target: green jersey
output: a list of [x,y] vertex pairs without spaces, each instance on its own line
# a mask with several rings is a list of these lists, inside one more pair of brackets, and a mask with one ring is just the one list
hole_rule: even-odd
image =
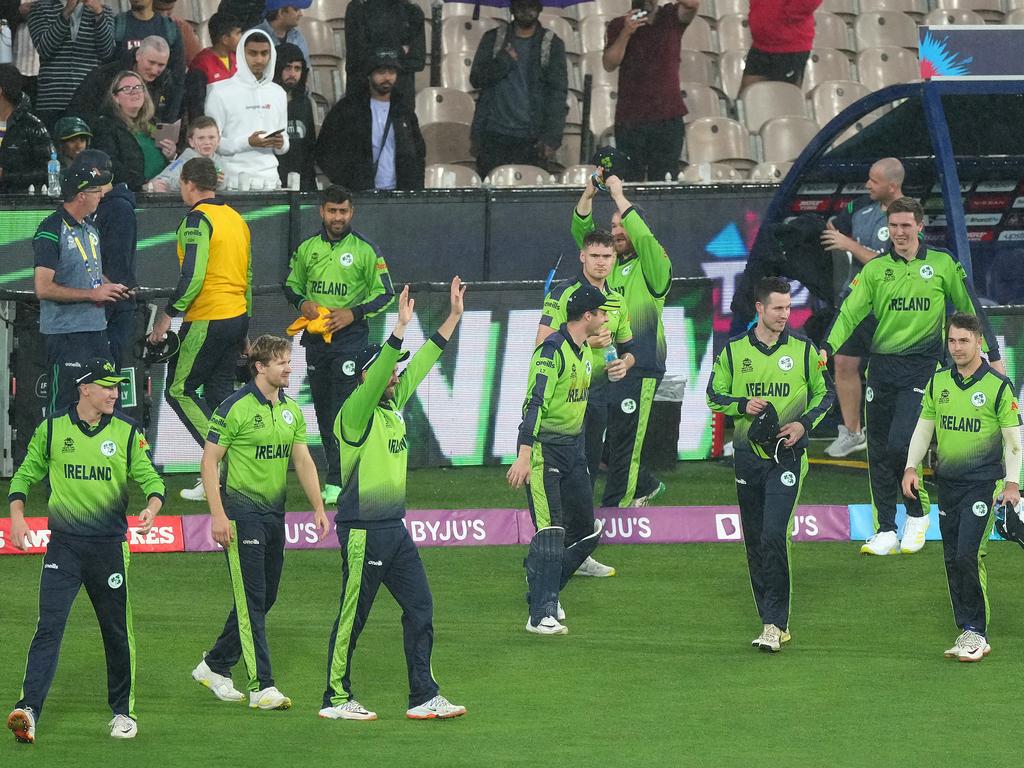
[[330,309],[351,309],[354,316],[353,323],[335,335],[331,343],[344,343],[349,340],[360,346],[365,346],[368,333],[366,319],[380,313],[394,300],[395,292],[386,263],[374,245],[357,232],[350,230],[340,239],[332,241],[324,229],[318,234],[302,242],[293,254],[284,289],[289,302],[298,309],[306,299]]
[[938,370],[927,385],[922,402],[921,419],[935,422],[937,449],[936,477],[949,481],[974,481],[1004,479],[1002,428],[1019,427],[1021,423],[1019,407],[1010,381],[983,362],[980,368],[968,378],[961,376],[955,366]]
[[148,497],[164,498],[165,485],[151,463],[148,443],[140,427],[121,413],[103,416],[94,428],[78,416],[77,407],[73,405],[46,418],[36,429],[30,441],[25,459],[9,483],[9,500],[25,500],[31,486],[48,476],[50,491],[48,502],[49,524],[51,531],[85,537],[123,539],[127,531],[126,513],[129,497],[127,481],[130,477],[139,484]]
[[283,515],[286,496],[287,474],[292,448],[295,443],[305,443],[306,424],[297,403],[280,392],[277,404],[269,402],[254,382],[250,382],[221,403],[211,418],[207,440],[226,449],[226,471],[222,480],[225,511],[234,520],[250,516]]
[[523,407],[523,418],[519,430],[518,445],[532,445],[536,441],[560,444],[574,443],[581,433],[588,399],[592,368],[590,350],[585,340],[580,347],[574,343],[564,324],[556,332],[549,335],[536,349],[532,357],[526,398]]
[[758,398],[771,402],[778,413],[780,426],[797,420],[804,426],[806,433],[801,443],[805,444],[807,437],[832,406],[835,395],[830,380],[813,344],[805,338],[787,331],[782,333],[774,346],[768,347],[758,340],[752,327],[748,332],[729,341],[716,360],[707,388],[707,403],[712,410],[735,417],[734,444],[737,450],[747,449],[766,459],[762,450],[745,439],[753,418],[745,412],[749,399]]
[[[620,256],[606,282],[610,288],[623,296],[634,335],[634,343],[631,352],[637,360],[633,370],[639,373],[663,374],[665,370],[666,346],[662,314],[672,277],[672,264],[665,250],[652,233],[647,224],[634,206],[621,217],[621,223],[634,248],[634,253],[624,257]],[[571,230],[577,246],[582,248],[583,239],[594,227],[592,214],[582,218],[574,209]]]
[[993,360],[998,359],[998,347],[977,300],[968,287],[964,268],[945,250],[928,248],[921,243],[916,257],[908,262],[892,250],[871,260],[851,283],[850,293],[843,302],[824,346],[833,353],[846,342],[863,319],[873,312],[878,321],[871,347],[872,355],[923,356],[939,360],[944,357],[944,328],[947,300],[959,311],[979,316],[985,329],[986,348]]
[[405,514],[408,449],[405,423],[401,411],[442,353],[447,341],[436,332],[412,358],[398,379],[393,399],[381,402],[394,368],[402,356],[401,341],[393,336],[383,345],[381,353],[366,372],[366,378],[345,401],[335,421],[334,432],[339,442],[342,491],[338,501],[337,524],[358,527],[399,524]]
[[[583,285],[586,279],[582,274],[573,280],[563,282],[553,287],[545,297],[540,325],[556,329],[561,327],[567,320],[567,306],[569,298]],[[605,285],[605,295],[618,301],[622,309],[608,311],[608,322],[603,326],[609,330],[618,357],[631,350],[632,331],[627,310],[622,296]],[[590,348],[590,356],[592,367],[591,390],[607,384],[608,380],[605,370],[605,349]]]

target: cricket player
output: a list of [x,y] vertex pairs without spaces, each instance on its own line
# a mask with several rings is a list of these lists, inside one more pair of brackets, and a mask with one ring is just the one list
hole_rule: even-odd
[[977,316],[958,312],[949,319],[946,344],[953,364],[936,372],[926,386],[920,415],[912,437],[902,481],[903,494],[911,500],[921,492],[921,481],[916,470],[926,453],[934,432],[937,442],[935,475],[938,487],[939,524],[942,538],[946,573],[955,624],[963,631],[944,655],[968,663],[982,660],[991,650],[987,637],[989,610],[986,569],[984,559],[993,525],[993,506],[999,496],[1012,509],[1020,503],[1021,443],[1021,416],[1012,383],[982,359],[982,328]]
[[[220,637],[191,674],[194,679],[211,690],[222,701],[243,701],[246,697],[231,683],[230,670],[241,657],[246,667],[249,707],[262,710],[289,709],[292,701],[275,687],[266,634],[266,617],[276,600],[284,559],[284,511],[289,460],[293,463],[299,480],[314,512],[314,521],[322,541],[330,529],[320,495],[316,468],[306,444],[306,426],[298,404],[284,394],[291,372],[291,341],[265,334],[252,343],[247,356],[253,379],[223,402],[213,414],[200,468],[210,509],[213,538],[226,552],[234,604]],[[227,459],[222,492],[217,464]]]
[[400,605],[410,690],[406,715],[410,719],[444,719],[465,715],[466,707],[454,704],[440,694],[430,666],[433,641],[433,606],[431,592],[418,550],[403,524],[408,454],[406,425],[401,411],[442,353],[462,317],[465,288],[456,275],[450,287],[450,314],[429,340],[417,351],[399,376],[395,366],[410,355],[401,349],[405,331],[413,316],[414,304],[407,285],[399,297],[397,322],[384,346],[372,345],[363,350],[356,360],[361,382],[341,407],[334,428],[341,454],[342,487],[335,521],[341,552],[341,595],[339,613],[332,629],[328,649],[327,682],[319,717],[329,719],[376,720],[376,713],[366,709],[355,699],[350,680],[353,653],[380,586],[384,584]]
[[[506,474],[510,485],[516,489],[526,484],[527,499],[536,529],[525,562],[528,585],[529,614],[526,631],[543,635],[567,634],[558,597],[568,580],[598,545],[601,529],[594,521],[592,488],[586,462],[582,433],[593,367],[587,339],[599,333],[608,320],[608,313],[623,309],[619,303],[590,284],[576,288],[566,305],[566,322],[542,341],[533,354],[521,425],[519,429],[517,457]],[[589,535],[567,547],[565,539],[567,530],[589,530]]]
[[779,278],[762,278],[756,289],[757,324],[745,334],[731,339],[716,360],[707,389],[707,403],[712,410],[736,417],[734,437],[736,486],[751,585],[763,632],[751,644],[767,652],[778,652],[790,638],[791,567],[789,547],[793,516],[808,467],[806,451],[810,431],[823,419],[834,401],[834,389],[817,351],[809,340],[786,329],[791,309],[791,285]]
[[918,201],[904,196],[888,204],[887,213],[891,245],[889,251],[867,262],[855,278],[821,350],[823,359],[841,348],[867,315],[873,313],[879,322],[872,338],[865,393],[868,440],[869,479],[877,531],[861,548],[861,553],[874,555],[913,554],[923,548],[928,527],[929,498],[922,486],[917,498],[907,500],[907,520],[902,541],[897,537],[896,506],[900,482],[924,389],[943,356],[943,338],[947,301],[957,310],[980,317],[990,362],[997,372],[1004,373],[996,341],[969,286],[964,269],[949,252],[925,246],[919,238],[923,229],[923,209]]
[[19,742],[34,743],[37,723],[56,671],[61,641],[71,608],[81,587],[85,587],[97,617],[105,649],[109,705],[114,716],[108,725],[112,738],[131,739],[137,735],[135,704],[135,643],[129,594],[129,547],[125,539],[127,531],[128,478],[137,482],[147,497],[147,505],[139,514],[138,533],[147,534],[163,503],[165,486],[151,463],[148,443],[140,427],[115,409],[119,384],[126,381],[109,360],[97,359],[83,363],[77,380],[78,402],[49,416],[34,430],[25,459],[10,482],[9,495],[12,545],[27,550],[28,526],[24,518],[24,506],[30,486],[49,478],[48,518],[51,535],[41,569],[38,625],[29,649],[21,697],[6,723]]

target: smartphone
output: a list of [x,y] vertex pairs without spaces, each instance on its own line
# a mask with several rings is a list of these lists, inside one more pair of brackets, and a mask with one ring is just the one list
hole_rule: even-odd
[[274,137],[282,134],[286,129],[282,128],[272,132],[264,135],[263,138],[265,139]]

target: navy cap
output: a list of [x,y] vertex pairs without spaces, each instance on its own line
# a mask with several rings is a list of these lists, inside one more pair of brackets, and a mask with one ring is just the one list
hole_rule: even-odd
[[111,183],[113,179],[113,175],[110,169],[110,158],[107,154],[97,150],[84,150],[61,175],[61,185],[62,197],[65,202],[72,200],[78,193],[90,188],[101,187]]
[[598,310],[613,311],[621,308],[621,304],[617,298],[607,296],[597,288],[591,285],[583,285],[570,296],[567,303],[567,316],[572,317],[581,317],[583,313],[588,311],[592,312]]
[[[377,344],[371,344],[360,351],[356,357],[355,362],[356,366],[359,371],[364,371],[368,369],[380,354],[382,350],[382,346]],[[401,350],[398,360],[400,362],[407,360],[410,356],[409,350]]]

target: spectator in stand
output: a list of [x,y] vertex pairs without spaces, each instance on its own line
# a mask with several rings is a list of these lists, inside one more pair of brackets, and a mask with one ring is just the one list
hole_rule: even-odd
[[562,141],[567,111],[567,70],[564,41],[540,24],[539,15],[543,7],[540,0],[512,0],[513,23],[500,25],[484,34],[473,60],[470,76],[471,85],[481,91],[476,105],[471,134],[477,158],[478,172],[483,179],[496,166],[509,163],[534,165],[546,168]]
[[802,85],[807,59],[812,48],[815,34],[814,15],[822,0],[751,0],[748,21],[752,39],[752,44],[747,56],[739,93],[749,85],[755,82],[768,80],[785,82],[798,86]]
[[[668,173],[674,180],[678,172],[684,137],[683,117],[688,113],[680,91],[679,64],[682,35],[697,11],[699,0],[677,0],[659,7],[656,0],[634,0],[632,11],[609,22],[602,62],[605,71],[619,70],[614,132],[617,147],[633,161],[629,181],[663,181]],[[647,12],[642,18],[635,18],[638,12]]]
[[0,64],[0,193],[26,192],[30,184],[38,190],[47,182],[47,165],[54,148],[44,125],[30,110],[30,101],[22,94],[22,77],[13,64]]
[[236,72],[235,50],[241,37],[242,29],[241,24],[236,17],[218,11],[208,20],[208,29],[212,43],[211,47],[203,49],[194,59],[186,75],[184,99],[186,114],[190,122],[204,114],[206,94],[208,85],[230,77]]
[[36,0],[32,6],[28,21],[32,40],[39,54],[40,62],[36,108],[37,114],[46,125],[52,125],[67,107],[76,89],[89,73],[112,55],[114,48],[114,13],[99,0]]
[[180,176],[185,163],[196,157],[206,157],[213,160],[218,170],[218,190],[224,189],[224,175],[220,168],[223,159],[217,154],[220,142],[220,133],[215,120],[209,116],[201,115],[188,125],[188,147],[157,176],[152,181],[152,187],[154,192],[180,192]]
[[220,152],[229,188],[241,187],[272,190],[280,185],[277,156],[286,154],[290,147],[287,126],[288,117],[287,96],[283,89],[271,80],[276,66],[276,53],[267,34],[261,30],[251,29],[243,34],[236,50],[237,71],[233,77],[212,84],[209,88],[205,107],[206,113],[216,121],[221,130]]
[[114,183],[125,183],[132,191],[139,191],[145,182],[159,174],[176,153],[175,143],[169,139],[163,139],[158,146],[152,135],[153,103],[140,76],[133,71],[122,71],[113,81],[106,97],[103,110],[94,129],[93,148],[107,153],[111,157]]
[[265,6],[266,0],[221,0],[218,8],[218,12],[230,15],[238,19],[242,27],[243,32],[253,28],[260,24],[265,14]]
[[362,83],[368,72],[370,61],[376,51],[386,49],[398,51],[400,68],[395,88],[396,98],[400,97],[408,112],[415,110],[415,73],[423,70],[426,63],[426,36],[423,10],[411,0],[352,0],[345,11],[346,74],[348,83]]
[[79,117],[67,116],[59,119],[54,126],[53,135],[55,142],[59,142],[58,155],[62,169],[68,168],[81,152],[87,149],[93,134],[86,122]]
[[13,57],[12,62],[23,76],[23,93],[29,96],[33,104],[37,104],[37,82],[40,63],[38,53],[32,41],[28,23],[28,19],[34,0],[1,0],[0,5],[0,18],[6,16],[12,29],[13,43]]
[[308,66],[310,63],[310,54],[307,41],[298,26],[304,10],[310,7],[312,0],[266,0],[266,17],[256,28],[267,33],[275,47],[288,43],[294,45],[300,49]]
[[358,84],[353,84],[348,94],[332,108],[325,120],[316,147],[316,162],[333,184],[344,186],[354,191],[378,189],[422,189],[424,185],[425,144],[414,112],[407,109],[394,93],[400,65],[397,51],[384,49],[378,52],[370,62],[371,72]]
[[280,156],[278,170],[282,186],[287,186],[289,173],[299,173],[300,191],[316,191],[316,172],[314,162],[314,153],[316,138],[313,104],[307,89],[309,69],[301,49],[290,43],[278,45],[274,81],[285,90],[288,100],[288,118],[287,122],[290,148],[286,154]]
[[131,10],[115,17],[115,57],[123,57],[142,44],[143,40],[153,36],[161,37],[168,43],[170,51],[167,68],[170,73],[170,86],[166,94],[166,102],[163,106],[155,102],[159,122],[173,122],[181,116],[185,74],[185,59],[183,41],[176,25],[170,18],[156,13],[154,9],[154,0],[130,0]]
[[172,20],[177,27],[183,44],[184,59],[186,70],[190,65],[203,46],[191,23],[173,15],[177,0],[154,0],[153,7],[156,13]]
[[125,55],[124,59],[116,60],[97,68],[83,80],[67,107],[67,113],[80,116],[91,124],[96,121],[113,79],[122,71],[132,71],[139,75],[145,84],[154,107],[156,122],[169,123],[179,119],[172,115],[171,76],[167,68],[170,52],[169,46],[164,38],[154,35],[144,39],[141,45]]

